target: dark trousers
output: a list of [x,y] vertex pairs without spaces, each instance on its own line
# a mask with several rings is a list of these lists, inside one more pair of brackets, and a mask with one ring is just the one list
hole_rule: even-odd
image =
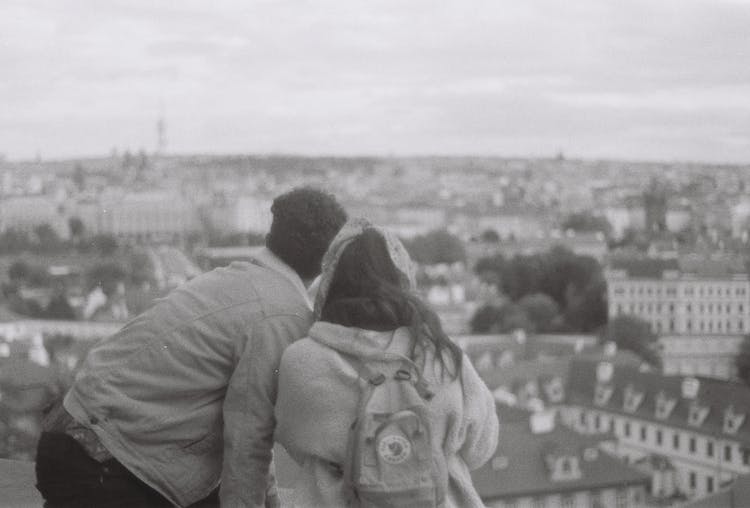
[[[114,458],[100,463],[89,456],[81,445],[70,436],[64,433],[44,432],[41,436],[37,450],[36,465],[37,487],[45,500],[45,508],[165,508],[173,506],[164,497],[139,479]],[[218,489],[207,498],[192,506],[196,508],[213,508],[219,506]]]

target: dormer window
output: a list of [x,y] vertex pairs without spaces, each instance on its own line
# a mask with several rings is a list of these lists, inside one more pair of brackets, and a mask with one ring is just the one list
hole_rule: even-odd
[[623,407],[624,411],[632,413],[635,412],[641,404],[643,400],[644,396],[644,392],[638,392],[632,385],[628,385],[624,390]]
[[599,456],[599,450],[595,447],[589,447],[584,450],[583,455],[585,461],[589,462],[597,460]]
[[724,433],[733,435],[736,434],[743,424],[745,420],[746,415],[742,413],[735,412],[734,407],[731,405],[726,408],[724,415],[723,430]]
[[595,388],[594,397],[594,404],[598,406],[603,406],[607,404],[611,397],[613,392],[613,387],[606,385],[597,384]]
[[710,410],[709,406],[704,406],[699,404],[696,400],[689,405],[688,422],[689,425],[698,427],[702,425],[708,415]]
[[507,456],[495,456],[492,461],[492,469],[497,471],[498,470],[503,470],[507,468],[509,463]]
[[544,387],[548,400],[553,403],[559,403],[563,401],[564,397],[564,390],[561,377],[554,377],[544,385]]
[[676,404],[676,398],[670,398],[662,391],[657,394],[655,402],[655,415],[657,419],[663,420],[668,418],[673,410]]
[[560,456],[552,458],[551,471],[551,481],[573,481],[581,478],[581,474],[578,456]]

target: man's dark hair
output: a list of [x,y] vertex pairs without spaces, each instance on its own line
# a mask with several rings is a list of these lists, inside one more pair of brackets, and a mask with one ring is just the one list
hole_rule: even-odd
[[301,278],[306,279],[314,278],[320,273],[322,258],[330,243],[346,221],[347,214],[333,195],[311,187],[300,187],[276,197],[271,208],[273,219],[270,231],[266,238],[266,246],[275,254],[298,273]]

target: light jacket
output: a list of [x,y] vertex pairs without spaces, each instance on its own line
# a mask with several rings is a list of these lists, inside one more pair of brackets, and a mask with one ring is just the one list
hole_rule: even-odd
[[[276,412],[277,424],[275,438],[301,467],[295,488],[294,499],[295,507],[333,507],[346,506],[347,488],[341,475],[331,464],[344,464],[348,431],[356,416],[360,392],[358,372],[351,363],[351,356],[372,362],[391,361],[387,353],[408,354],[411,339],[407,328],[400,328],[395,332],[377,332],[344,327],[326,322],[316,322],[307,337],[293,344],[284,352],[281,364]],[[433,452],[446,458],[449,476],[449,484],[446,501],[446,507],[479,507],[483,505],[471,481],[470,471],[479,467],[491,457],[497,445],[498,423],[492,396],[464,354],[461,375],[454,379],[442,374],[433,352],[427,349],[420,360],[425,378],[432,386],[436,396],[427,404],[432,414]]]
[[268,486],[274,427],[273,407],[276,399],[277,368],[284,348],[307,333],[312,321],[310,303],[298,274],[265,249],[253,263],[235,263],[200,276],[177,289],[91,350],[63,404],[76,420],[92,429],[110,453],[134,474],[178,506],[186,506],[207,496],[221,482],[221,506],[238,507],[263,506]]

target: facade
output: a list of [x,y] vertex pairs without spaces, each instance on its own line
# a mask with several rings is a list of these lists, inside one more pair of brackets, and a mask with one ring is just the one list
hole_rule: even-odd
[[499,416],[502,422],[497,450],[490,461],[472,474],[474,484],[486,505],[493,508],[552,508],[603,507],[624,508],[645,506],[649,477],[599,449],[602,438],[582,435],[557,423],[554,412],[546,411],[530,412],[516,411],[514,415],[504,414],[501,406]]
[[60,238],[66,239],[70,236],[67,216],[64,205],[56,201],[53,196],[43,195],[32,195],[28,196],[16,196],[3,198],[0,202],[0,231],[14,230],[32,233],[39,226],[45,224],[50,226]]
[[746,338],[741,335],[710,335],[690,336],[668,335],[658,338],[661,348],[662,368],[664,374],[671,375],[704,376],[722,379],[734,379],[737,374],[736,359]]
[[678,259],[636,259],[613,261],[605,273],[608,285],[609,318],[624,314],[636,316],[650,323],[654,332],[658,334],[685,335],[740,335],[750,331],[750,280],[744,266],[734,260],[718,259],[704,259],[694,257]]
[[671,376],[603,361],[574,360],[570,367],[564,403],[559,410],[563,422],[579,432],[591,435],[609,435],[614,438],[610,449],[617,455],[652,474],[652,496],[668,499],[680,496],[692,499],[712,494],[738,476],[750,472],[750,422],[746,421],[750,404],[750,387],[742,384],[704,378]]

